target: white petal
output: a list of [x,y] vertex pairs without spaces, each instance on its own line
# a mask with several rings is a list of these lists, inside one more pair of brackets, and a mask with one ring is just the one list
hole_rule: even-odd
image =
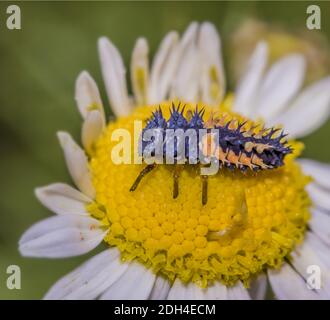
[[312,217],[310,221],[309,220],[309,225],[312,231],[321,239],[327,244],[330,246],[330,215],[328,211],[328,213],[316,208],[312,208]]
[[330,113],[330,77],[327,77],[308,87],[295,99],[288,110],[273,120],[273,122],[283,124],[284,128],[288,131],[291,137],[299,138],[307,135],[318,129],[320,127],[327,121]]
[[199,82],[200,72],[200,54],[195,45],[191,43],[185,50],[181,61],[178,67],[177,73],[175,77],[171,91],[171,98],[177,98],[189,102],[194,102],[198,101]]
[[330,165],[316,161],[308,159],[299,159],[298,162],[300,163],[305,174],[312,176],[315,180],[317,184],[321,185],[321,186],[330,190]]
[[205,293],[204,299],[207,300],[227,300],[227,294],[228,292],[227,287],[217,282],[216,282],[210,287],[209,287],[204,291]]
[[76,214],[87,215],[86,206],[87,204],[93,202],[90,198],[70,186],[66,184],[60,183],[56,183],[42,187],[36,188],[35,191],[36,196],[43,205],[53,212],[59,214]]
[[201,81],[202,101],[212,105],[219,105],[219,104],[223,98],[225,91],[225,77],[222,57],[220,37],[216,29],[213,24],[206,22],[201,25],[198,45],[201,53],[201,58],[202,68],[200,77]]
[[187,28],[183,34],[180,41],[179,48],[182,55],[184,48],[186,48],[190,43],[195,42],[196,46],[197,44],[197,35],[199,27],[199,24],[196,22],[192,22]]
[[56,258],[63,257],[68,257],[80,255],[88,252],[95,248],[102,240],[107,231],[102,230],[100,222],[97,220],[86,216],[76,215],[60,215],[45,219],[35,224],[24,233],[19,242],[19,250],[23,256]]
[[241,282],[238,282],[235,286],[229,287],[227,289],[227,294],[228,300],[249,300],[251,299],[249,295],[248,291],[243,285]]
[[286,263],[284,263],[279,270],[274,270],[272,269],[268,270],[268,277],[272,288],[278,300],[311,300],[318,299],[318,295],[313,290],[309,290],[305,281],[303,278]]
[[[311,235],[308,231],[305,236],[304,242],[295,249],[292,253],[292,263],[294,267],[306,281],[311,275],[310,271],[307,269],[313,266],[317,266],[320,270],[321,281],[320,282],[321,288],[315,290],[320,299],[330,299],[330,264],[325,262],[320,258],[319,253],[325,247],[320,242],[320,245],[313,245],[316,243],[308,241]],[[330,251],[330,248],[326,248],[325,254],[329,255]],[[306,287],[305,290],[311,290]]]
[[159,275],[156,279],[149,298],[151,300],[165,300],[167,296],[170,289],[170,282],[166,279],[160,276]]
[[328,270],[330,270],[330,263],[329,246],[328,246],[323,242],[321,241],[319,237],[312,232],[307,232],[306,239],[307,239],[309,244],[317,254],[318,256],[327,267]]
[[168,295],[167,300],[194,300],[196,299],[198,294],[196,285],[192,283],[184,284],[181,280],[177,278],[174,283],[170,290]]
[[245,72],[239,82],[236,90],[234,103],[233,110],[246,116],[250,116],[252,114],[256,100],[257,95],[259,86],[261,83],[262,77],[267,64],[268,48],[267,44],[264,42],[259,42],[248,64]]
[[83,150],[79,147],[68,133],[64,132],[58,132],[57,135],[61,146],[64,152],[67,167],[74,182],[79,189],[84,193],[90,197],[94,199],[95,191],[91,179],[91,175],[88,166],[88,161],[86,156]]
[[167,298],[169,300],[225,300],[227,296],[227,292],[226,287],[220,284],[221,283],[216,283],[212,286],[208,288],[204,289],[199,287],[193,283],[185,284],[180,280],[176,279],[171,289]]
[[201,66],[200,61],[200,53],[199,49],[197,45],[198,27],[198,23],[192,22],[183,35],[178,47],[178,56],[179,54],[178,66],[172,83],[171,92],[171,98],[178,98],[190,102],[194,102],[198,101],[198,97],[199,89]]
[[108,249],[95,256],[73,271],[55,283],[50,289],[45,296],[44,299],[53,300],[64,300],[62,299],[71,300],[80,300],[95,299],[99,296],[116,281],[117,281],[126,270],[128,265],[120,261],[120,252],[116,249]]
[[278,115],[280,111],[286,107],[293,97],[297,94],[301,87],[304,80],[305,70],[305,61],[302,55],[292,54],[281,59],[272,66],[263,78],[258,97],[258,102],[256,107],[255,114],[262,117],[267,121]]
[[103,106],[99,91],[97,85],[94,80],[87,71],[82,71],[79,75],[76,81],[75,90],[75,98],[80,112],[84,120],[91,109],[95,110],[95,109],[99,110],[101,114],[104,122],[105,118]]
[[135,98],[138,105],[145,105],[148,101],[148,94],[149,72],[149,64],[148,57],[149,49],[148,44],[145,38],[139,38],[136,42],[135,46],[133,50],[131,61],[131,75],[132,87]]
[[178,51],[177,47],[179,36],[176,32],[169,32],[162,41],[156,54],[154,58],[151,70],[150,78],[149,99],[150,104],[158,103],[166,99],[167,95],[169,91],[171,82],[177,66],[178,60]]
[[91,154],[93,150],[94,144],[97,140],[103,131],[105,127],[104,119],[101,114],[99,110],[93,110],[88,113],[82,127],[82,143],[86,151],[90,154]]
[[131,108],[127,91],[126,79],[125,76],[126,72],[125,67],[120,54],[117,48],[105,37],[99,38],[98,45],[99,53],[101,64],[102,73],[106,88],[107,95],[113,111],[116,116],[126,116],[130,114]]
[[102,295],[100,299],[111,300],[132,300],[136,299],[143,300],[148,299],[153,287],[155,280],[156,276],[142,264],[136,262],[132,262],[128,267],[124,274]]
[[257,278],[252,280],[251,282],[251,286],[248,290],[251,299],[256,300],[264,300],[266,296],[268,284],[266,275],[263,273],[259,275],[258,274]]
[[306,188],[312,200],[314,205],[325,210],[326,210],[330,211],[330,191],[325,191],[327,190],[323,189],[316,184],[314,183],[310,183]]

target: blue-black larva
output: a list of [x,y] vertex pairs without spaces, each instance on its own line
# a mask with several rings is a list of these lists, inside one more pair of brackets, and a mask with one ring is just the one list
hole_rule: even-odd
[[[185,107],[181,108],[172,104],[169,120],[165,119],[160,107],[153,112],[142,132],[142,136],[148,130],[157,129],[165,142],[167,129],[179,129],[186,130],[191,129],[196,130],[196,134],[198,138],[202,128],[206,132],[201,139],[202,143],[195,146],[197,149],[197,155],[210,158],[219,162],[220,167],[227,168],[231,170],[239,170],[243,172],[250,170],[255,172],[277,168],[284,165],[284,158],[287,154],[292,153],[292,149],[285,138],[286,134],[278,132],[281,129],[273,128],[264,128],[254,132],[255,127],[247,130],[243,129],[246,122],[239,123],[236,119],[228,119],[224,116],[220,117],[213,115],[205,122],[203,118],[204,114],[204,109],[198,110],[197,106],[195,111],[184,113]],[[179,193],[178,182],[181,166],[176,166],[177,148],[178,141],[174,141],[174,148],[173,198],[177,197]],[[130,191],[135,191],[142,178],[156,167],[157,163],[153,163],[147,165],[140,173],[130,189]],[[202,175],[202,204],[207,204],[207,176]],[[190,144],[184,139],[185,147],[185,152],[184,156],[188,162]],[[152,140],[147,142],[142,140],[142,155],[151,144]],[[213,132],[215,128],[218,133],[215,141]],[[164,144],[163,158],[166,158],[166,149]],[[196,161],[200,163],[200,157]]]

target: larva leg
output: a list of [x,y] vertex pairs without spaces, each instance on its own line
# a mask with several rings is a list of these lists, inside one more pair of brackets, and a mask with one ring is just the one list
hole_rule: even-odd
[[207,201],[208,191],[208,177],[207,175],[203,175],[201,176],[202,182],[202,205],[206,205]]
[[141,181],[144,176],[153,170],[156,166],[156,164],[155,163],[147,165],[140,173],[139,176],[138,176],[130,189],[131,192],[135,191]]
[[173,176],[173,199],[176,199],[178,197],[179,193],[179,182],[178,182],[180,175],[181,170],[181,166],[180,166],[176,164],[174,167]]

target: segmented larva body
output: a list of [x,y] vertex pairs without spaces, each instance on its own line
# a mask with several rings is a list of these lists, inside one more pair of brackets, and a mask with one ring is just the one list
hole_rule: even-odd
[[[218,161],[219,167],[229,168],[231,170],[239,170],[245,173],[248,169],[255,171],[273,169],[283,165],[284,157],[293,151],[284,140],[285,134],[274,128],[255,130],[257,127],[246,129],[246,122],[240,123],[233,118],[229,119],[225,116],[218,118],[213,115],[204,123],[204,109],[200,110],[196,107],[195,112],[188,112],[184,116],[184,108],[175,107],[173,103],[168,121],[164,117],[161,108],[153,112],[142,132],[140,150],[143,157],[158,155],[159,149],[166,164],[167,156],[170,154],[174,164],[173,177],[173,199],[177,198],[179,191],[179,184],[180,168],[177,164],[187,163],[202,164]],[[156,162],[148,165],[140,172],[129,191],[135,191],[143,177],[156,167]],[[176,135],[171,136],[168,129],[175,131],[179,129],[184,133],[193,132],[197,143],[190,143],[189,135],[180,138]],[[208,177],[205,173],[202,177],[202,205],[207,203]],[[145,140],[148,130],[152,131],[150,138]],[[156,144],[161,148],[156,150]]]
[[[221,166],[232,170],[237,169],[244,172],[249,169],[256,171],[276,168],[283,165],[284,157],[292,151],[284,137],[286,136],[283,132],[278,135],[279,129],[274,128],[262,129],[257,132],[252,127],[248,130],[244,129],[246,122],[239,123],[237,120],[229,119],[225,116],[218,118],[213,115],[205,122],[203,121],[204,111],[197,109],[188,115],[184,116],[184,108],[176,107],[173,104],[169,120],[165,119],[160,108],[153,113],[142,133],[149,129],[159,129],[159,133],[161,138],[166,142],[166,129],[181,129],[184,131],[191,129],[196,130],[197,139],[199,139],[200,129],[205,129],[200,143],[196,146],[198,155],[200,150],[202,155],[206,158],[218,160]],[[187,162],[191,153],[189,143],[185,141],[185,155]],[[151,142],[142,141],[142,152],[149,147]],[[177,147],[178,140],[174,142],[174,157],[177,157]],[[165,158],[167,152],[165,142],[163,154]]]
[[286,155],[292,152],[292,149],[287,145],[287,141],[283,139],[286,136],[283,132],[277,136],[273,136],[280,130],[271,128],[259,130],[257,134],[252,130],[244,130],[244,123],[238,123],[237,120],[231,120],[226,123],[224,117],[219,119],[213,120],[214,124],[213,128],[217,129],[218,134],[217,141],[213,133],[209,133],[203,137],[202,150],[203,154],[215,158],[220,161],[221,165],[230,169],[240,169],[243,173],[249,169],[256,171],[276,168],[284,165],[283,159]]

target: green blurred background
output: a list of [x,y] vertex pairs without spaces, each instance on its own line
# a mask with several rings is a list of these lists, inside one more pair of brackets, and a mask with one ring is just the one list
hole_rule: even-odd
[[[236,50],[231,41],[234,31],[245,19],[253,17],[291,31],[304,32],[308,37],[321,36],[323,43],[329,41],[330,33],[330,2],[319,2],[322,14],[322,32],[306,30],[306,7],[313,2],[237,2],[87,2],[15,2],[21,7],[22,21],[22,30],[6,30],[6,7],[13,2],[0,2],[0,152],[0,299],[40,299],[52,283],[85,260],[86,256],[71,259],[51,260],[20,258],[17,249],[17,242],[23,231],[36,221],[47,217],[50,213],[38,203],[32,191],[35,187],[58,181],[70,182],[55,135],[56,131],[60,129],[68,130],[79,140],[81,120],[74,103],[74,82],[77,75],[82,69],[87,69],[93,75],[100,87],[104,102],[106,102],[96,48],[96,42],[99,36],[106,35],[117,45],[127,64],[136,38],[143,35],[149,40],[152,54],[165,33],[173,29],[181,31],[193,20],[201,21],[206,20],[212,21],[220,32],[223,39],[227,72]],[[325,126],[304,140],[307,146],[304,155],[330,163],[329,135],[330,131],[330,121]],[[20,265],[22,272],[22,290],[9,290],[6,286],[6,267],[12,264]],[[233,84],[233,77],[228,73],[229,81]],[[329,51],[325,51],[325,56],[329,59]]]

